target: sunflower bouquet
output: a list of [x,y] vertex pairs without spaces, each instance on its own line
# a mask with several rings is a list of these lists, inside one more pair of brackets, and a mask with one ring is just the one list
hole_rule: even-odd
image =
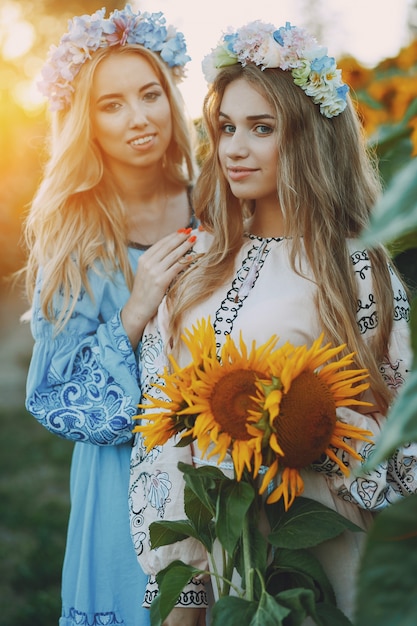
[[[308,348],[287,343],[277,348],[278,338],[274,336],[258,347],[254,341],[248,349],[241,335],[238,345],[229,334],[219,352],[210,319],[203,319],[181,336],[191,355],[191,363],[181,368],[171,355],[170,370],[166,369],[156,386],[163,394],[162,398],[146,393],[139,424],[134,430],[141,433],[148,452],[176,436],[178,446],[198,446],[201,456],[195,466],[179,463],[185,481],[184,502],[187,520],[154,522],[150,528],[152,548],[169,544],[191,536],[202,542],[209,556],[211,576],[215,582],[216,601],[211,616],[213,626],[271,623],[298,626],[308,614],[319,624],[350,624],[347,618],[337,609],[331,584],[309,549],[348,530],[358,532],[359,528],[333,510],[302,496],[304,485],[300,471],[325,455],[346,474],[350,471],[334,452],[336,447],[355,458],[361,458],[346,439],[370,441],[371,432],[346,424],[338,419],[336,409],[343,406],[370,405],[358,397],[369,387],[367,370],[353,368],[354,354],[346,354],[335,360],[346,347],[324,345],[322,335]],[[156,576],[161,592],[151,606],[152,626],[160,625],[173,607],[181,590],[192,577],[204,573],[176,560]],[[265,610],[272,621],[265,623]]]

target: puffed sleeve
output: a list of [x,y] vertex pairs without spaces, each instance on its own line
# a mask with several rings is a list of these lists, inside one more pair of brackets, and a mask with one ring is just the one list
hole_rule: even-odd
[[[326,474],[329,486],[339,497],[369,511],[378,511],[402,497],[417,492],[417,444],[411,443],[396,450],[393,456],[379,465],[372,471],[365,473],[361,468],[363,464],[372,454],[375,444],[346,439],[347,443],[359,453],[361,460],[356,460],[340,448],[332,449],[337,456],[350,471],[347,477],[341,472],[337,465],[327,457],[323,458],[320,463],[313,464],[313,469]],[[396,395],[406,380],[412,358],[410,343],[409,318],[409,304],[404,290],[395,273],[391,270],[391,279],[394,302],[394,318],[388,353],[380,367],[381,372],[387,385]],[[377,306],[373,295],[369,261],[364,250],[353,255],[354,265],[360,281],[360,297],[358,303],[358,323],[366,343],[370,339],[377,323]],[[387,417],[377,412],[361,412],[345,407],[337,409],[338,418],[344,422],[371,431],[373,435],[372,440],[376,442]],[[363,398],[372,401],[372,395]]]
[[[41,282],[41,273],[38,279],[32,313],[31,323],[34,345],[27,381],[26,408],[43,426],[53,433],[67,439],[101,445],[121,444],[131,438],[132,418],[136,413],[140,395],[138,383],[137,361],[120,319],[120,308],[124,302],[123,297],[128,297],[125,283],[119,285],[91,271],[92,299],[84,289],[78,298],[71,318],[63,330],[57,334],[53,325],[42,315],[39,298]],[[59,293],[54,300],[54,307],[59,310],[62,299]]]

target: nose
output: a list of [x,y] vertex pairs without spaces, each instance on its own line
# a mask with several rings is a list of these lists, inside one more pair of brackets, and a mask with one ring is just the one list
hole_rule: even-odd
[[143,107],[141,103],[137,102],[131,105],[130,116],[130,128],[144,128],[149,124],[146,112],[145,107]]
[[248,149],[247,144],[245,140],[245,133],[236,129],[234,133],[230,136],[226,149],[226,154],[229,158],[234,159],[245,158],[248,154]]

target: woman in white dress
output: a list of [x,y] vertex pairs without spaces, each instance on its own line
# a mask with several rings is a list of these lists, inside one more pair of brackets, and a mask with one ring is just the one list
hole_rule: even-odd
[[[204,106],[204,120],[211,145],[196,190],[196,212],[204,229],[194,249],[197,261],[177,280],[144,332],[141,346],[142,392],[158,393],[151,384],[158,381],[170,351],[182,368],[190,362],[191,355],[179,336],[203,318],[210,318],[220,348],[229,334],[238,342],[240,332],[247,346],[264,343],[273,335],[279,336],[279,344],[312,345],[321,334],[334,345],[347,344],[347,351],[355,353],[355,367],[368,369],[370,385],[366,397],[374,406],[337,408],[339,419],[378,435],[396,391],[405,379],[410,360],[407,291],[382,245],[366,251],[358,238],[369,219],[370,211],[381,190],[376,168],[366,152],[357,116],[333,59],[304,30],[290,25],[280,28],[256,22],[226,35],[202,64],[210,87]],[[153,576],[176,557],[201,569],[207,568],[205,549],[191,538],[158,551],[149,550],[148,527],[151,521],[184,519],[182,490],[184,483],[177,461],[196,462],[191,448],[174,448],[175,439],[146,453],[141,435],[137,437],[132,455],[130,493],[131,525],[138,558],[151,576],[147,602],[156,592]],[[335,453],[351,470],[349,477],[340,472],[339,465],[326,456],[303,470],[304,495],[327,505],[366,530],[374,514],[394,500],[417,489],[417,476],[404,474],[407,457],[416,457],[415,445],[397,451],[394,457],[371,473],[360,475],[360,464],[369,457],[373,443],[352,440],[360,461],[336,448]],[[355,574],[365,533],[346,533],[324,544],[317,555],[335,589],[338,607],[349,617],[354,611]],[[190,611],[193,583],[197,591],[203,585],[199,579],[187,586],[165,624],[197,624],[198,613]]]

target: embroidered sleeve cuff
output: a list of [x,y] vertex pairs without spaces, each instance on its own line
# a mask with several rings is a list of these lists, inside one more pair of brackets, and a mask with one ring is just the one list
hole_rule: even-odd
[[[207,594],[205,585],[201,580],[192,579],[184,588],[180,595],[176,604],[177,607],[198,608],[204,608],[208,606]],[[155,576],[150,576],[146,587],[143,605],[144,608],[150,608],[152,602],[158,594],[159,590]]]

